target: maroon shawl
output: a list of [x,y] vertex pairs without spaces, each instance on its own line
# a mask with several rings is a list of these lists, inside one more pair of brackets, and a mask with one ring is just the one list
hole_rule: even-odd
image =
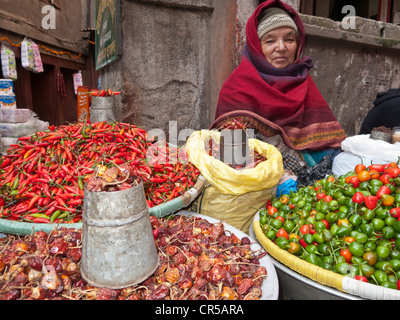
[[[338,122],[330,108],[320,93],[309,73],[313,65],[309,57],[300,58],[305,39],[305,33],[303,23],[295,10],[279,0],[269,0],[260,5],[248,21],[246,32],[246,44],[241,62],[224,84],[221,90],[216,112],[215,120],[210,128],[220,128],[225,121],[229,121],[233,118],[241,121],[258,130],[266,136],[272,136],[280,133],[288,146],[296,150],[319,150],[331,148],[340,148],[342,142],[346,137],[344,130]],[[279,7],[288,12],[298,26],[299,47],[296,62],[284,69],[277,69],[267,62],[262,52],[260,41],[257,34],[258,16],[265,9],[270,7]]]

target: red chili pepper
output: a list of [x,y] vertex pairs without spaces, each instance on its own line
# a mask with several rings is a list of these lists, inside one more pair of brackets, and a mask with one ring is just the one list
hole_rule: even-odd
[[389,174],[385,173],[386,174],[382,174],[379,178],[379,180],[383,182],[384,184],[388,184],[391,183],[391,178]]
[[352,199],[353,203],[361,204],[364,200],[364,194],[360,192],[357,192],[353,195]]
[[354,278],[354,279],[364,282],[368,283],[368,279],[364,276],[362,276],[356,275]]
[[397,166],[391,166],[393,167],[386,168],[385,171],[391,178],[397,178],[400,174],[400,168]]
[[56,204],[55,208],[61,210],[68,211],[66,212],[76,213],[77,211],[77,209],[75,208],[64,206],[59,206],[59,205],[57,206]]
[[153,233],[154,239],[157,239],[158,238],[159,230],[160,229],[153,229]]
[[384,185],[380,187],[376,194],[376,197],[377,195],[378,199],[381,199],[382,195],[385,194],[389,195],[391,194],[391,190],[388,186]]
[[357,176],[353,176],[349,179],[349,183],[353,185],[354,188],[358,188],[360,184],[360,182]]
[[65,203],[71,206],[77,206],[81,204],[82,204],[82,199],[79,198],[79,199],[70,200]]
[[372,210],[376,208],[378,202],[378,198],[379,197],[371,195],[373,196],[365,196],[364,199],[365,204],[368,209]]
[[34,223],[44,223],[49,224],[50,222],[50,220],[43,218],[35,218],[31,221]]
[[380,164],[370,164],[372,165],[368,166],[369,171],[374,170],[378,172],[384,172],[384,165]]
[[346,262],[350,263],[352,256],[352,255],[348,248],[342,248],[340,251],[340,255],[344,257],[346,261]]
[[10,163],[11,165],[12,160],[11,162],[11,158],[3,158],[2,165],[1,163],[0,168],[2,168],[2,169],[9,165]]
[[400,207],[396,207],[394,208],[393,208],[389,211],[390,215],[396,218],[400,218]]
[[280,228],[276,234],[276,237],[279,237],[277,238],[281,237],[288,238],[288,234],[286,230],[283,228],[281,228],[281,230]]
[[150,181],[154,183],[163,183],[167,181],[167,179],[163,178],[159,178],[153,177],[149,179],[151,180]]
[[65,201],[61,198],[63,197],[57,196],[56,199],[57,203],[61,206],[64,207],[66,206]]
[[299,240],[299,241],[301,245],[305,248],[309,245],[302,239]]

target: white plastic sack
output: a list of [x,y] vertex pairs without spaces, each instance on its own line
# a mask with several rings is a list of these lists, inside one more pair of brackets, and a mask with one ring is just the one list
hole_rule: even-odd
[[393,144],[380,140],[369,139],[370,135],[359,135],[353,136],[348,138],[343,141],[341,146],[343,151],[351,153],[362,158],[375,159],[379,159],[383,161],[392,162],[397,162],[400,156],[400,143]]
[[392,162],[376,158],[364,158],[353,154],[348,152],[342,152],[334,158],[333,162],[332,171],[337,178],[342,175],[346,175],[349,172],[354,171],[355,165],[362,163],[367,166],[373,163],[376,164],[386,164]]

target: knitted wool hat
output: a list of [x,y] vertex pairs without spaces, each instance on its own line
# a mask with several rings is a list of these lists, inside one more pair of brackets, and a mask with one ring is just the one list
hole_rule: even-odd
[[296,35],[298,32],[298,28],[294,21],[287,12],[280,8],[274,7],[275,8],[270,8],[265,11],[263,16],[259,23],[257,31],[259,39],[268,32],[274,29],[281,27],[291,27],[296,31]]

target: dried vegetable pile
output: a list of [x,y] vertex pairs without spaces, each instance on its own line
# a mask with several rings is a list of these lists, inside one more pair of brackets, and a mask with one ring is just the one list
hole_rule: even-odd
[[119,166],[117,164],[116,166],[108,167],[104,165],[100,165],[96,166],[93,174],[88,178],[87,183],[87,190],[91,192],[108,192],[121,191],[132,188],[140,183],[140,178],[135,173],[134,169],[126,163]]
[[[71,223],[80,221],[82,212],[84,183],[99,165],[108,167],[126,165],[146,184],[146,196],[149,207],[155,206],[179,196],[195,184],[199,171],[186,160],[184,150],[164,144],[157,147],[148,140],[146,131],[133,125],[117,122],[113,123],[99,122],[94,124],[79,123],[56,127],[52,126],[46,132],[38,132],[32,136],[19,138],[18,143],[12,146],[0,160],[0,218],[12,220],[39,223]],[[169,162],[169,157],[165,158],[165,154],[176,154],[175,161]],[[153,155],[149,159],[148,154]]]
[[152,226],[160,258],[159,267],[151,277],[138,285],[118,290],[90,286],[80,275],[81,247],[81,230],[61,228],[48,234],[41,231],[22,238],[9,236],[0,240],[0,300],[121,300],[180,300],[225,300],[244,299],[248,300],[259,299],[262,295],[261,285],[268,273],[258,260],[266,253],[251,251],[249,238],[240,239],[235,235],[226,231],[222,223],[213,224],[204,219],[184,216],[173,216],[159,219],[151,217]]

